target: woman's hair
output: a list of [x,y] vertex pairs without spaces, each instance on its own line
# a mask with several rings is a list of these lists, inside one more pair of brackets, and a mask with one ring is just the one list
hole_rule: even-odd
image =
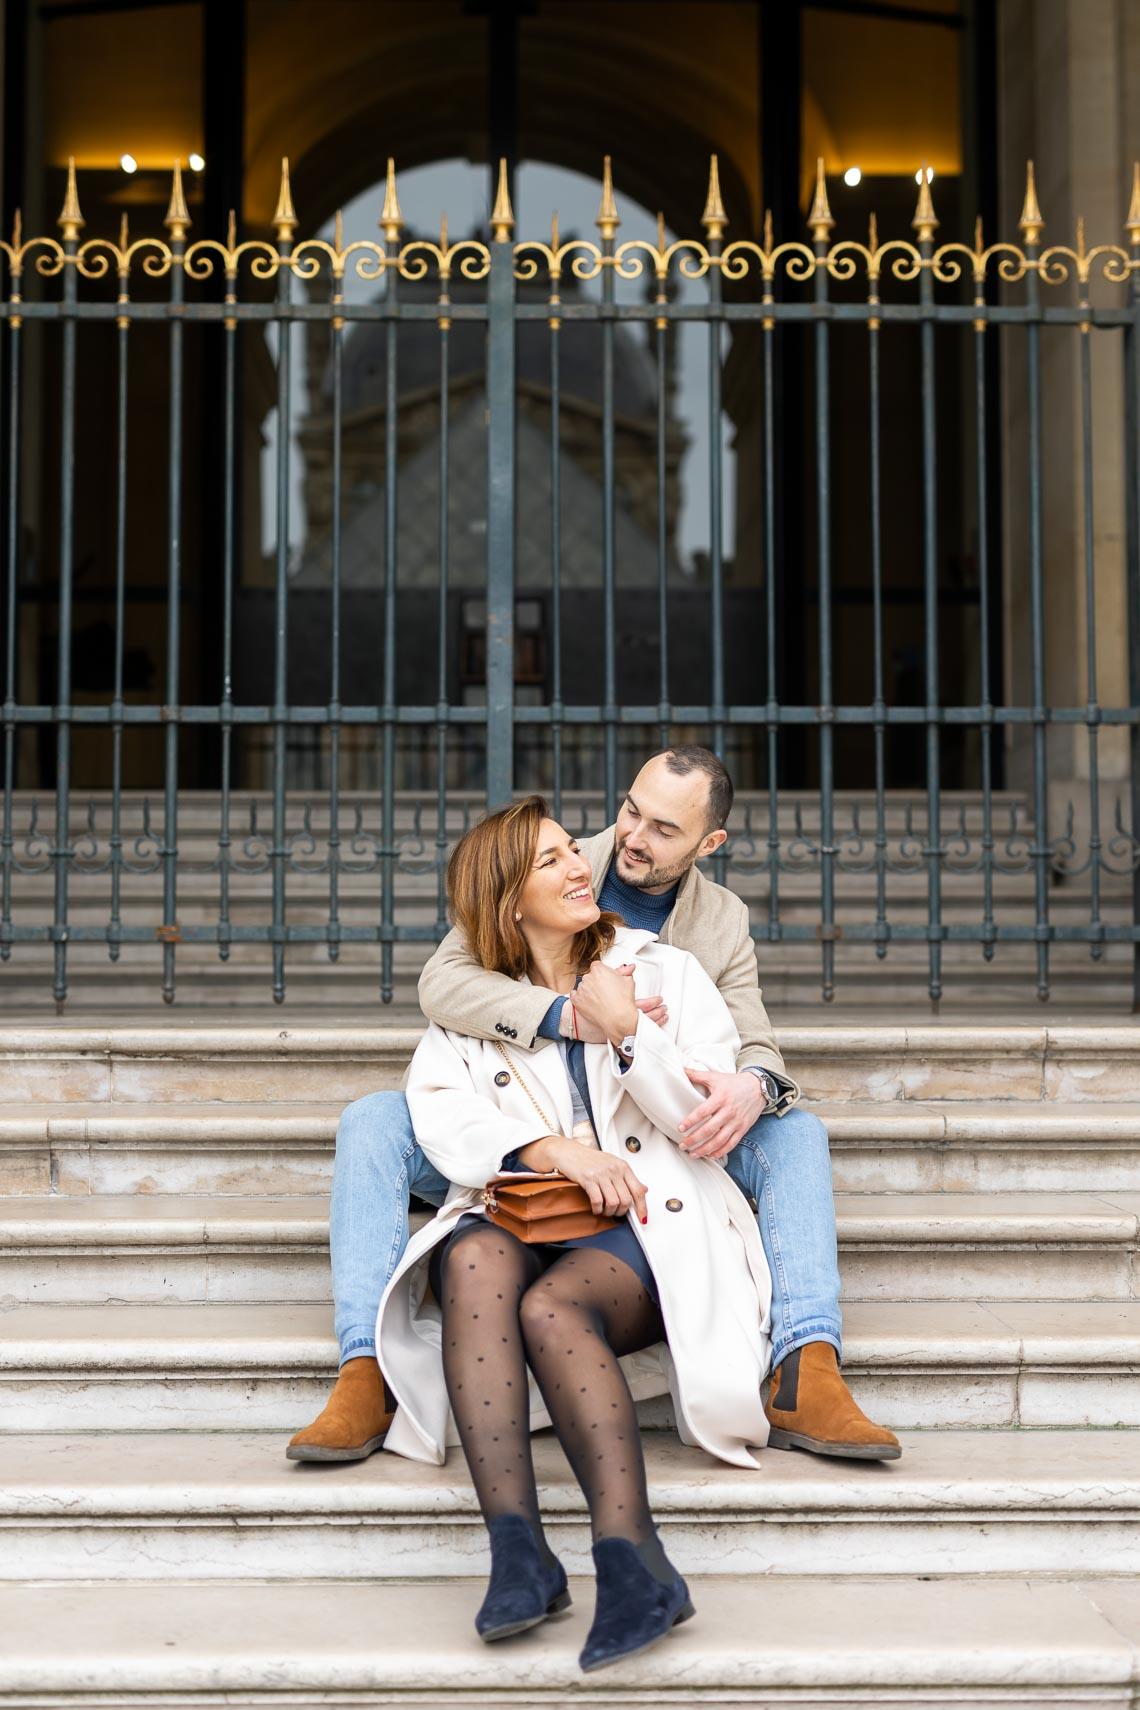
[[[542,821],[551,817],[546,801],[535,793],[483,819],[462,837],[448,860],[447,885],[452,917],[466,938],[471,952],[483,967],[517,978],[530,970],[530,950],[516,917],[520,894],[531,871]],[[575,936],[574,950],[578,968],[585,969],[611,945],[620,917],[604,912],[598,920]]]

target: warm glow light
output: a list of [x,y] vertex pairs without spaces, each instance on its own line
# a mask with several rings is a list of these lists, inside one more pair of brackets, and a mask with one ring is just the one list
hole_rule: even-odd
[[189,165],[192,171],[199,173],[204,170],[205,164],[205,160],[203,156],[196,152],[190,152],[188,159]]
[[[926,167],[926,180],[928,184],[933,181],[935,175],[932,167]],[[918,185],[922,183],[922,171],[920,168],[915,174],[915,181]]]
[[849,187],[855,187],[860,184],[862,177],[862,170],[857,166],[852,166],[845,171],[844,176],[844,183]]
[[128,153],[124,153],[120,159],[120,165],[122,170],[128,174],[132,174],[136,172],[138,168],[138,163],[134,156]]

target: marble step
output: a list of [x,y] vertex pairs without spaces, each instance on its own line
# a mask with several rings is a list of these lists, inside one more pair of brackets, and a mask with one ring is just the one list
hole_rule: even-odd
[[586,1676],[576,1666],[594,1608],[592,1581],[574,1579],[568,1614],[503,1645],[481,1645],[471,1624],[482,1590],[481,1581],[339,1584],[13,1586],[0,1589],[0,1627],[5,1633],[0,1705],[6,1710],[87,1710],[96,1704],[141,1710],[342,1706],[416,1705],[417,1709],[566,1710],[572,1703],[607,1710],[651,1704],[686,1710],[717,1704],[732,1710],[962,1710],[1134,1710],[1140,1688],[1140,1608],[1132,1586],[1110,1578],[1024,1579],[844,1576],[753,1575],[691,1581],[697,1616],[642,1656]]
[[[308,1304],[160,1304],[133,1305],[15,1305],[0,1314],[0,1431],[11,1433],[147,1430],[295,1430],[320,1410],[332,1378],[336,1353],[327,1306]],[[845,1369],[853,1388],[872,1416],[895,1429],[1134,1427],[1140,1425],[1140,1302],[1024,1302],[994,1303],[853,1303],[845,1311]],[[671,1425],[671,1408],[663,1401],[647,1403],[646,1424]]]
[[[326,1197],[259,1198],[150,1195],[0,1199],[0,1299],[24,1303],[327,1301],[331,1298]],[[953,1194],[838,1195],[837,1212],[844,1300],[1140,1300],[1140,1192],[1129,1195]]]
[[[285,1460],[281,1433],[35,1437],[8,1439],[0,1488],[0,1581],[293,1580],[381,1581],[464,1577],[487,1572],[486,1537],[466,1468],[455,1450],[441,1469],[382,1454],[355,1465],[304,1466]],[[994,1573],[1140,1576],[1140,1431],[921,1432],[904,1435],[902,1461],[881,1465],[855,1464],[772,1450],[761,1455],[758,1473],[726,1466],[656,1430],[644,1436],[652,1505],[669,1554],[685,1575]],[[570,1573],[591,1572],[588,1517],[578,1485],[551,1433],[535,1438],[535,1461],[547,1537]]]
[[[78,1099],[63,1106],[32,1099],[0,1105],[0,1194],[16,1197],[155,1196],[314,1196],[329,1192],[337,1119],[351,1092],[334,1101],[184,1103]],[[1115,1194],[1140,1192],[1140,1104],[1116,1101],[938,1100],[866,1098],[812,1104],[829,1129],[834,1184],[841,1193],[1074,1193]]]

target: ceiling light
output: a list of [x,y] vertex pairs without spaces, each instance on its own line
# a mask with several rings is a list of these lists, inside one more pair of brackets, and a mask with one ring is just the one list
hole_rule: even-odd
[[199,153],[195,152],[191,152],[188,158],[188,162],[192,171],[199,173],[203,171],[206,163],[204,157]]
[[138,168],[138,163],[135,157],[128,153],[124,153],[120,159],[120,163],[121,168],[125,173],[132,174],[136,172]]
[[862,177],[862,170],[857,166],[853,166],[844,171],[844,183],[849,187],[855,187],[860,184]]
[[[925,170],[926,181],[929,185],[933,180],[935,175],[933,167],[927,167]],[[915,174],[915,182],[921,185],[923,174],[921,168]]]

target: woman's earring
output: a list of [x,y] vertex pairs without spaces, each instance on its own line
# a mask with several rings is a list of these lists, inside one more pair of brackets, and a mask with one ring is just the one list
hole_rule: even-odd
[[522,916],[520,911],[516,911],[515,916],[516,922],[521,922]]

